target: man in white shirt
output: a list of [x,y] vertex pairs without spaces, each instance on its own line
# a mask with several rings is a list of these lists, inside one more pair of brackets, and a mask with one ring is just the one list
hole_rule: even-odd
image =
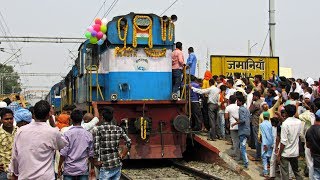
[[225,119],[229,119],[230,129],[230,133],[233,144],[233,151],[232,155],[234,155],[235,156],[237,161],[240,160],[239,138],[238,133],[238,125],[236,125],[232,127],[231,125],[237,122],[235,119],[239,119],[239,106],[237,106],[236,101],[236,97],[237,96],[233,95],[231,97],[230,95],[229,101],[230,105],[227,106],[225,110]]
[[220,89],[214,86],[215,82],[213,79],[210,79],[209,82],[210,87],[205,89],[200,89],[189,86],[195,93],[202,94],[208,94],[208,110],[209,108],[208,114],[209,118],[210,130],[208,140],[215,141],[216,139],[216,128],[217,124],[216,122],[217,118],[218,106],[219,97]]
[[286,107],[285,105],[285,110],[288,116],[288,118],[282,123],[281,132],[281,138],[280,142],[281,142],[279,151],[277,157],[278,162],[280,162],[281,168],[282,179],[287,180],[289,179],[289,170],[288,166],[290,162],[290,164],[297,180],[302,180],[302,178],[300,174],[299,173],[298,167],[299,147],[299,138],[301,130],[301,121],[293,116],[296,114],[296,106],[292,105],[287,105]]
[[235,94],[236,90],[237,91],[234,87],[234,83],[232,79],[231,79],[227,80],[227,81],[226,85],[228,89],[227,88],[226,95],[226,99],[229,99],[230,96]]
[[86,113],[83,118],[83,120],[81,124],[81,125],[85,130],[90,131],[99,123],[99,119],[102,119],[100,118],[99,118],[99,114],[97,106],[97,103],[96,102],[92,102],[92,106],[94,111],[94,115],[93,115],[90,113]]

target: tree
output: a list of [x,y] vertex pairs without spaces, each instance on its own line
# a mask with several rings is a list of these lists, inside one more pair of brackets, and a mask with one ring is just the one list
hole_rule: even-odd
[[[13,91],[16,93],[21,92],[21,85],[19,81],[20,77],[17,72],[14,71],[13,66],[0,64],[0,86],[1,84],[3,88],[3,89],[0,93],[5,94],[9,94],[13,92]],[[1,90],[1,86],[0,87]]]

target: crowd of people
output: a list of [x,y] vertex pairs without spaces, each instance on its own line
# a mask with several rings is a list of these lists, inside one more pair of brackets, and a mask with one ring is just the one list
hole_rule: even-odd
[[246,148],[256,149],[255,157],[249,156],[251,161],[261,161],[263,168],[261,176],[271,179],[275,179],[277,170],[281,172],[281,179],[287,179],[292,178],[301,179],[298,160],[300,156],[304,154],[306,167],[304,171],[305,176],[307,176],[311,179],[320,179],[320,90],[319,81],[314,81],[311,77],[304,80],[291,78],[279,77],[273,72],[270,79],[263,80],[262,75],[257,75],[252,78],[241,77],[241,73],[234,73],[234,77],[229,77],[212,75],[210,71],[206,71],[203,79],[195,78],[195,69],[197,61],[192,46],[188,50],[189,57],[185,63],[182,50],[182,43],[176,42],[176,49],[172,52],[173,72],[173,93],[177,93],[182,89],[181,80],[182,69],[186,68],[190,78],[190,95],[191,107],[192,127],[194,131],[208,131],[208,141],[215,141],[219,139],[227,140],[225,135],[230,135],[230,142],[227,143],[232,145],[232,156],[238,161],[242,160],[245,168],[249,168],[249,162]]
[[[0,102],[0,115],[1,119],[0,136],[0,180],[13,179],[37,179],[50,180],[57,179],[74,180],[72,179],[86,180],[90,177],[98,179],[119,179],[121,174],[122,159],[127,155],[131,145],[131,141],[122,128],[116,125],[113,116],[113,110],[110,106],[98,109],[95,102],[92,103],[94,114],[89,113],[83,114],[83,110],[78,109],[73,106],[68,106],[64,107],[62,113],[56,116],[53,108],[47,101],[41,100],[28,109],[22,107],[16,102]],[[118,147],[121,139],[125,140],[125,147]]]
[[[263,166],[262,176],[268,178],[275,178],[277,165],[280,164],[280,170],[282,179],[290,179],[293,175],[298,179],[302,179],[299,172],[298,159],[301,154],[305,154],[307,176],[311,179],[319,179],[320,161],[320,131],[319,127],[320,119],[320,100],[319,95],[320,89],[317,81],[310,82],[291,79],[280,78],[274,75],[268,80],[262,80],[262,76],[258,75],[251,79],[245,78],[240,78],[239,74],[235,74],[235,78],[226,78],[223,76],[214,76],[208,80],[205,79],[201,81],[193,76],[190,82],[193,130],[198,131],[204,131],[208,130],[208,140],[213,141],[220,139],[226,140],[226,134],[230,134],[233,153],[231,154],[238,161],[242,159],[244,168],[249,168],[249,162],[246,150],[248,143],[251,148],[256,150],[255,157],[250,159],[254,161],[261,161]],[[205,87],[206,81],[209,81],[209,87]],[[207,71],[205,78],[211,73]]]

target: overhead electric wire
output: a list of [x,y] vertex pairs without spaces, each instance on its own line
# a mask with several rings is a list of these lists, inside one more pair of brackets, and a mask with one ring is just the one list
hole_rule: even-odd
[[[21,66],[21,62],[19,58],[20,58],[22,54],[21,53],[21,49],[23,49],[19,47],[16,42],[14,42],[12,43],[9,38],[7,39],[9,42],[9,46],[14,54],[15,56],[16,57],[11,60],[10,61],[11,56],[8,60],[5,61],[9,61],[3,64],[5,64],[9,63],[9,62],[14,60],[15,58],[17,61],[17,65],[18,63],[21,72],[24,73],[25,73],[25,71],[22,65]],[[12,35],[8,25],[7,24],[3,15],[0,10],[0,15],[3,22],[5,26],[5,28],[3,25],[1,21],[0,20],[0,24],[3,30],[3,34],[7,37],[6,28],[8,32],[11,37]],[[14,49],[20,49],[16,52],[20,52],[20,53],[18,56],[14,51]],[[29,80],[27,77],[26,79],[27,83]]]
[[118,2],[120,0],[114,0],[113,2],[109,7],[107,11],[103,16],[103,18],[107,17],[111,11],[115,6]]
[[178,0],[175,0],[171,5],[160,14],[160,16],[164,15]]
[[268,30],[267,34],[264,41],[263,45],[260,52],[259,56],[261,56],[263,50],[267,39],[270,31]]
[[[95,19],[102,9],[104,7],[105,7],[106,0],[105,0],[101,6],[96,14],[93,18],[88,26],[90,26]],[[77,44],[73,44],[75,45],[71,48],[73,52],[74,48],[75,49]],[[83,41],[79,40],[79,44],[80,43]],[[84,35],[86,31],[84,31],[83,35]]]

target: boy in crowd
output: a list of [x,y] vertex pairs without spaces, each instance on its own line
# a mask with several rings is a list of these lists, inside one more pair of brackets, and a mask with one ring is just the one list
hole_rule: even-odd
[[263,172],[262,176],[264,177],[268,177],[268,161],[269,161],[272,154],[274,141],[273,134],[272,126],[269,120],[270,115],[269,112],[263,112],[263,116],[264,120],[259,126],[261,133],[261,152],[263,167]]

